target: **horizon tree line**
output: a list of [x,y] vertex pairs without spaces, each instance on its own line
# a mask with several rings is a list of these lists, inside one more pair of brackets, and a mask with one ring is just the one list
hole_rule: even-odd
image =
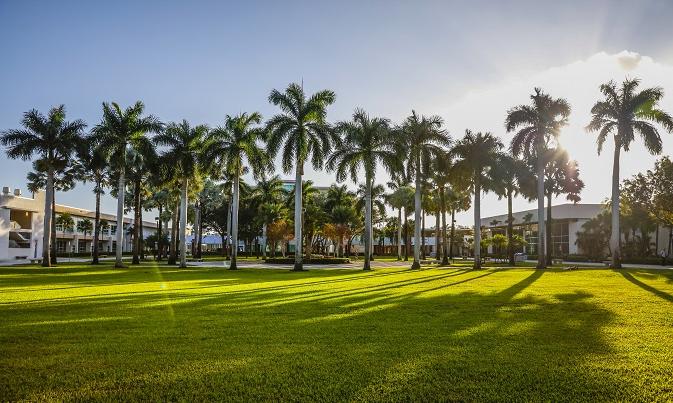
[[[55,262],[55,189],[68,190],[78,181],[93,183],[96,202],[92,264],[99,262],[100,198],[106,187],[117,200],[116,267],[123,267],[124,212],[134,210],[132,265],[143,259],[142,211],[158,207],[158,260],[168,242],[168,263],[186,267],[186,228],[192,221],[198,251],[205,227],[229,237],[231,269],[236,269],[240,231],[263,237],[265,255],[268,244],[295,238],[294,271],[303,270],[304,254],[310,258],[315,239],[330,239],[342,249],[344,241],[360,234],[364,240],[365,270],[370,270],[373,256],[375,205],[379,206],[378,223],[382,226],[386,202],[396,213],[397,259],[402,260],[401,241],[404,229],[405,261],[408,257],[408,217],[413,211],[413,269],[419,269],[425,254],[423,232],[426,214],[436,215],[437,259],[446,264],[453,253],[455,212],[474,207],[474,268],[480,268],[482,246],[480,204],[483,193],[492,192],[508,201],[508,217],[506,243],[509,264],[515,264],[512,201],[518,194],[538,203],[537,267],[541,269],[551,264],[551,197],[562,195],[577,203],[584,185],[579,176],[578,164],[559,146],[559,138],[572,110],[567,101],[535,88],[529,104],[515,106],[506,112],[504,128],[514,135],[508,148],[492,133],[467,130],[462,138],[455,140],[445,131],[441,117],[420,115],[415,110],[399,125],[356,108],[351,120],[329,124],[326,109],[336,101],[335,92],[326,89],[307,96],[300,84],[292,83],[284,91],[272,90],[267,100],[280,111],[265,122],[258,111],[225,117],[224,124],[215,128],[183,122],[165,123],[146,113],[142,101],[124,108],[114,102],[102,104],[102,120],[87,133],[83,120],[67,121],[64,105],[52,108],[46,116],[34,109],[23,114],[22,128],[3,131],[0,138],[9,158],[33,159],[34,171],[28,174],[33,189],[46,188],[42,265],[49,266]],[[587,132],[596,132],[598,154],[610,135],[615,144],[612,180],[610,242],[611,266],[621,268],[619,160],[622,150],[628,151],[637,134],[652,155],[660,154],[663,146],[658,126],[669,132],[673,131],[673,118],[658,107],[664,92],[658,87],[639,90],[638,79],[626,79],[620,87],[612,81],[600,86],[604,98],[595,103]],[[318,196],[312,184],[303,180],[305,164],[335,173],[337,183],[350,179],[361,186],[358,197],[343,186],[330,188],[331,195]],[[283,173],[295,172],[292,200],[283,197],[278,177],[273,175],[275,159],[279,157]],[[375,180],[379,166],[391,177],[388,194]],[[256,212],[241,209],[241,195],[257,199]],[[249,172],[259,182],[252,188],[240,179]],[[447,235],[446,213],[451,212],[451,236]],[[170,220],[171,236],[162,238]],[[227,200],[226,206],[217,199],[223,195]]]

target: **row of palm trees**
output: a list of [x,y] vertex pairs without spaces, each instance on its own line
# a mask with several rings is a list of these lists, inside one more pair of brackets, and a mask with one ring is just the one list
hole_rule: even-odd
[[[1,140],[10,158],[29,159],[37,155],[36,168],[45,175],[46,196],[43,245],[49,245],[55,180],[78,152],[76,144],[88,144],[87,178],[95,184],[97,203],[94,245],[97,249],[99,202],[104,173],[108,171],[117,183],[117,228],[122,228],[127,182],[132,182],[136,218],[140,218],[140,189],[151,173],[166,187],[179,191],[179,227],[180,265],[186,266],[186,235],[188,199],[194,200],[205,176],[231,184],[230,228],[233,245],[238,245],[240,186],[241,176],[249,172],[256,178],[262,178],[273,170],[273,159],[279,156],[283,173],[295,173],[294,210],[295,270],[303,270],[303,231],[305,219],[302,185],[305,164],[335,172],[337,181],[342,182],[349,177],[356,183],[363,179],[365,222],[363,233],[365,251],[371,251],[373,242],[372,197],[378,167],[384,168],[391,178],[389,200],[398,210],[398,240],[401,235],[402,206],[395,202],[395,193],[406,192],[413,181],[414,247],[412,268],[420,268],[421,230],[425,198],[437,194],[437,227],[442,226],[440,255],[446,260],[446,210],[449,194],[457,204],[467,193],[472,194],[475,232],[475,268],[480,268],[480,202],[483,193],[491,191],[508,200],[508,237],[512,246],[512,198],[519,194],[538,201],[538,268],[545,268],[550,258],[550,234],[543,224],[545,198],[551,208],[552,195],[567,194],[569,199],[577,201],[582,187],[577,166],[558,145],[558,139],[571,113],[570,105],[563,98],[555,98],[536,87],[529,104],[516,106],[506,112],[505,130],[513,135],[509,149],[494,134],[468,131],[456,142],[445,131],[441,117],[420,115],[414,112],[400,124],[394,125],[387,119],[369,116],[364,110],[356,109],[351,120],[332,124],[327,121],[327,108],[336,101],[334,92],[325,89],[308,96],[299,84],[290,84],[284,91],[272,90],[267,101],[279,108],[279,112],[264,123],[259,112],[226,117],[224,125],[211,129],[204,125],[192,126],[186,121],[164,124],[152,115],[145,115],[141,101],[123,110],[117,103],[104,103],[102,120],[85,136],[83,121],[66,122],[64,106],[53,108],[46,117],[35,110],[27,111],[22,122],[23,128],[3,131]],[[612,202],[613,214],[611,247],[613,267],[620,267],[619,228],[619,161],[621,150],[627,151],[637,133],[641,136],[647,149],[653,154],[661,153],[662,141],[655,123],[673,132],[673,119],[657,106],[664,94],[661,88],[638,90],[639,80],[627,79],[619,86],[612,81],[599,87],[605,97],[594,105],[587,131],[597,133],[598,153],[610,135],[615,141]],[[43,265],[50,265],[50,247],[43,247]],[[116,251],[116,266],[124,266],[119,246]],[[371,253],[365,253],[364,270],[370,270]],[[231,268],[236,269],[237,248],[232,249]],[[122,245],[124,231],[116,231],[117,245]],[[134,242],[140,243],[139,228],[136,224]],[[514,263],[513,248],[509,246],[510,263]],[[163,163],[152,165],[158,156]],[[547,221],[550,225],[551,211],[549,207]]]

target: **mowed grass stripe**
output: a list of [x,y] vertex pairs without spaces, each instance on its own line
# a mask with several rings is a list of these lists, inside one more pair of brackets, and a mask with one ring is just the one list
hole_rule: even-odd
[[247,269],[234,272],[218,269],[194,268],[183,270],[148,263],[126,270],[78,265],[48,269],[32,267],[0,268],[0,397],[9,400],[370,400],[673,400],[669,379],[673,379],[673,304],[673,277],[670,272],[637,270],[618,272],[605,270],[547,271],[499,268],[475,271],[463,267],[429,268],[418,271],[397,268],[379,269],[368,273],[351,270],[313,270],[299,274],[283,270]]

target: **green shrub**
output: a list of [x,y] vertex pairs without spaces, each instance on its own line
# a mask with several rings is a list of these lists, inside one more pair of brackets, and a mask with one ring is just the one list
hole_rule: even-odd
[[[350,263],[350,258],[342,258],[320,257],[313,257],[310,259],[304,258],[303,262],[307,264],[335,264]],[[275,264],[292,264],[295,262],[294,257],[284,257],[286,258],[279,257],[281,258],[267,258],[264,263]]]

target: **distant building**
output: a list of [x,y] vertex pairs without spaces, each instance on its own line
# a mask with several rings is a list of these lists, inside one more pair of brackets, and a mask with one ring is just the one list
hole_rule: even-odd
[[[552,206],[552,241],[554,256],[563,256],[575,254],[581,255],[586,253],[577,244],[577,233],[582,231],[582,225],[599,214],[603,209],[603,204],[579,204],[566,203]],[[538,226],[537,208],[513,213],[513,232],[523,237],[528,244],[519,251],[529,254],[537,254]],[[496,234],[506,235],[507,229],[507,214],[481,218],[481,226],[487,237],[491,237]],[[668,236],[660,227],[659,245],[653,245],[653,249],[659,251],[667,246]],[[489,246],[488,252],[493,254],[493,247]],[[653,242],[656,237],[652,234]],[[547,213],[545,207],[545,219]]]
[[[20,189],[15,189],[12,193],[8,187],[4,187],[0,196],[0,260],[41,257],[42,251],[45,193],[40,191],[29,197],[22,196]],[[56,204],[56,217],[68,213],[73,218],[74,224],[73,228],[65,228],[56,224],[56,247],[57,253],[82,253],[91,252],[93,248],[93,232],[85,234],[78,230],[77,222],[87,219],[94,225],[95,212],[79,208]],[[99,250],[103,253],[114,253],[117,247],[115,239],[117,230],[116,215],[101,213],[100,218],[108,223],[108,227],[101,230],[99,242]],[[128,231],[133,225],[133,219],[124,218],[124,229],[125,233],[122,251],[132,251],[131,237]],[[143,238],[155,233],[157,227],[156,223],[143,221],[142,225],[143,233]]]

